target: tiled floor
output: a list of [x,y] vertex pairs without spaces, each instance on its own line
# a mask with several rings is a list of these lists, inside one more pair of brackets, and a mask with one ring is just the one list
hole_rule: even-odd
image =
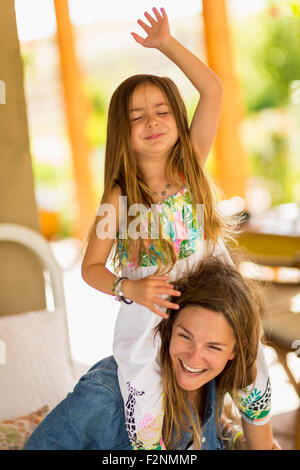
[[[80,263],[77,258],[79,244],[77,240],[65,240],[51,244],[55,257],[64,271],[64,285],[72,355],[75,361],[86,364],[87,368],[101,359],[112,354],[112,345],[114,325],[116,320],[119,304],[113,297],[101,293],[90,287],[82,280],[80,270]],[[274,432],[284,449],[293,449],[293,438],[296,416],[296,410],[299,405],[299,400],[295,391],[289,383],[282,366],[278,363],[275,351],[269,347],[265,347],[266,358],[269,368],[272,386],[272,419]],[[298,381],[300,381],[300,359],[294,353],[290,353],[288,360],[289,364]]]

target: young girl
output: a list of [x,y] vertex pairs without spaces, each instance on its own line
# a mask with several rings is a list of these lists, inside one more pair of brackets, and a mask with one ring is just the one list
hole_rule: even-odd
[[[102,292],[116,296],[121,305],[115,327],[113,350],[118,367],[118,378],[125,405],[126,426],[133,449],[164,449],[162,430],[164,408],[159,357],[160,339],[153,336],[153,330],[163,318],[167,318],[166,309],[177,309],[177,305],[167,300],[171,296],[181,294],[173,289],[172,283],[189,271],[206,255],[222,255],[232,263],[223,242],[232,238],[233,222],[225,219],[219,214],[214,188],[203,167],[214,140],[220,116],[222,99],[222,86],[217,76],[196,57],[171,36],[165,10],[153,8],[155,18],[145,13],[151,25],[138,21],[147,34],[146,40],[132,32],[135,40],[145,47],[157,48],[180,67],[201,94],[190,128],[184,103],[176,86],[170,78],[151,75],[137,75],[127,78],[113,93],[108,111],[107,141],[105,162],[104,191],[98,211],[89,233],[88,244],[82,264],[82,277],[91,286]],[[250,448],[272,448],[270,422],[270,384],[262,347],[259,347],[256,361],[257,371],[255,383],[239,392],[239,408],[244,421],[249,424]],[[115,276],[105,266],[111,252],[114,269],[122,276]],[[195,214],[195,204],[201,204],[203,208],[203,224]],[[159,230],[153,234],[153,218],[159,221]],[[141,215],[138,219],[134,218],[137,210]],[[262,426],[259,433],[256,425]]]

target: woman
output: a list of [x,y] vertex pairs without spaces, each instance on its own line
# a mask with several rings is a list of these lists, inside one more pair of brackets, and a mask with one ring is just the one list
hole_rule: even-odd
[[[179,304],[180,309],[168,311],[170,317],[162,320],[153,334],[160,334],[161,344],[160,356],[162,373],[164,407],[165,411],[163,433],[167,449],[223,449],[223,442],[220,433],[220,414],[225,392],[230,392],[234,399],[236,391],[252,384],[256,375],[255,363],[261,331],[260,314],[263,306],[255,292],[232,265],[214,257],[200,261],[197,269],[176,283],[182,295],[171,300]],[[41,449],[96,449],[100,450],[117,449],[130,450],[131,447],[125,427],[124,406],[118,383],[117,365],[112,356],[95,364],[80,380],[74,389],[38,426],[25,445],[24,450]],[[255,447],[252,428],[258,428],[243,421],[248,448],[273,448],[271,425],[268,441],[259,443],[260,447]],[[142,426],[143,440],[152,439],[147,434],[147,426]],[[132,392],[128,405],[133,407],[135,398]],[[241,434],[238,439],[237,448],[241,443]],[[138,436],[141,430],[134,429]]]
[[[205,402],[205,384],[215,379],[217,395],[217,428],[219,429],[219,418],[225,393],[230,393],[235,403],[242,411],[242,426],[247,440],[246,444],[249,449],[273,449],[273,439],[270,421],[261,426],[254,426],[250,421],[262,419],[266,422],[266,409],[270,410],[270,395],[266,396],[255,395],[251,404],[248,398],[245,405],[240,397],[237,404],[237,391],[244,390],[247,398],[254,382],[258,383],[257,364],[258,350],[262,333],[261,318],[264,306],[253,281],[246,281],[234,266],[214,256],[199,263],[194,273],[190,273],[173,285],[175,289],[181,291],[182,295],[178,298],[171,298],[170,302],[177,302],[180,308],[174,311],[156,327],[156,333],[160,333],[161,343],[160,356],[163,386],[165,396],[164,441],[168,449],[175,446],[172,435],[179,435],[180,428],[187,426],[186,415],[192,428],[194,448],[201,448],[201,422],[205,413],[203,406]],[[193,417],[189,409],[189,403],[192,407]]]

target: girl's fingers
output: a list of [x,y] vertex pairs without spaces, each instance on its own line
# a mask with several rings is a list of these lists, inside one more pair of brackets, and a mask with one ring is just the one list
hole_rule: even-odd
[[172,285],[168,285],[166,286],[157,286],[161,288],[160,289],[159,295],[173,295],[180,296],[181,294],[181,292],[177,290],[176,291]]
[[170,283],[166,281],[160,281],[162,282],[158,282],[152,287],[162,287],[169,288],[173,289],[173,284]]
[[149,13],[145,12],[144,15],[148,20],[151,24],[153,27],[156,23],[154,19],[153,19]]
[[166,308],[166,309],[170,308],[174,310],[177,310],[181,307],[178,304],[172,303],[162,299],[159,299],[159,301],[156,301],[158,305]]
[[179,310],[180,306],[177,304],[173,304],[169,302],[165,302],[164,304],[163,302],[163,306],[167,308],[171,308],[173,310]]
[[160,8],[163,18],[166,18],[167,16],[166,12],[165,12],[164,8]]
[[152,9],[158,21],[161,20],[161,17],[156,7],[155,7]]
[[135,40],[137,42],[142,45],[143,45],[144,40],[145,39],[135,33],[131,33],[131,34]]
[[149,26],[141,20],[139,20],[137,21],[140,26],[145,30],[145,33],[146,31],[148,35],[149,31],[150,33],[151,27]]
[[178,297],[182,296],[181,295],[181,292],[180,291],[172,290],[167,294],[172,295],[174,295]]
[[169,318],[169,316],[165,313],[154,307],[149,309],[151,310],[151,311],[159,316],[163,318]]

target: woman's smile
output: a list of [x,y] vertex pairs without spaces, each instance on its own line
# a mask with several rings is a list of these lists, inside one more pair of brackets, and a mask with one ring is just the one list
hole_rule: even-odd
[[188,366],[182,361],[184,360],[179,359],[179,364],[180,362],[183,372],[184,372],[188,375],[193,376],[198,376],[208,371],[209,370],[204,368],[200,369],[195,369]]

